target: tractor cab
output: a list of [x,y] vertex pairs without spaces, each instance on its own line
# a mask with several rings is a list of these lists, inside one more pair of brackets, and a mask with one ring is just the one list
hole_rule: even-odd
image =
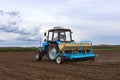
[[[53,41],[66,42],[73,42],[72,37],[72,33],[70,29],[62,28],[64,27],[56,26],[58,27],[54,27],[54,28],[49,30],[48,33],[47,40],[45,41],[51,41],[49,42]],[[46,32],[45,35],[46,37]]]

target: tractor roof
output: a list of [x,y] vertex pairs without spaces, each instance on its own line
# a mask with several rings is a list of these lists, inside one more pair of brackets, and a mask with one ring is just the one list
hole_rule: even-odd
[[55,28],[48,30],[51,31],[72,31],[70,29],[64,28],[60,26],[58,26],[54,27]]

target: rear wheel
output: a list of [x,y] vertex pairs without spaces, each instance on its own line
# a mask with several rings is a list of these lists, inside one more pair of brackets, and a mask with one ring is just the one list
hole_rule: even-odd
[[35,60],[38,61],[42,60],[43,54],[42,56],[42,52],[38,50],[37,52],[36,50],[35,56]]
[[56,44],[50,44],[48,48],[48,53],[49,57],[51,60],[55,60],[57,52],[58,52],[58,48]]

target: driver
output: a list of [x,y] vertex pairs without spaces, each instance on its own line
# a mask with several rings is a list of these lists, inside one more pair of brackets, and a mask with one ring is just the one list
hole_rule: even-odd
[[61,41],[65,41],[65,35],[61,35],[60,38]]

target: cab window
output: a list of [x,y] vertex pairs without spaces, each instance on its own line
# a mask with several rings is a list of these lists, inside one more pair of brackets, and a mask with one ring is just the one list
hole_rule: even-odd
[[53,32],[49,32],[48,40],[52,40],[52,38]]
[[53,40],[58,40],[58,32],[54,32]]
[[66,41],[71,41],[71,38],[70,31],[66,31],[65,33],[66,37]]

